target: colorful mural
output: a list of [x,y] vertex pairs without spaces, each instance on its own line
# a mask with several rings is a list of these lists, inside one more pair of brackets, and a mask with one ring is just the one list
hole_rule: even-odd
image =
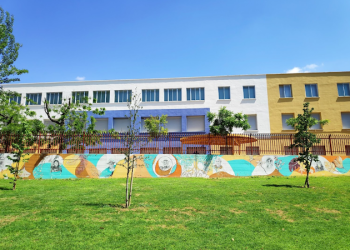
[[[168,177],[198,177],[209,178],[224,177],[247,176],[296,176],[306,174],[305,166],[295,161],[296,156],[250,156],[228,155],[196,155],[146,154],[144,155],[137,155],[137,166],[135,170],[135,177],[147,177],[151,178]],[[62,154],[58,155],[42,154],[31,154],[26,157],[26,162],[20,164],[21,171],[20,177],[30,179],[56,179],[79,178],[124,178],[126,174],[124,155],[114,154]],[[313,162],[310,174],[314,176],[350,175],[350,157],[346,156],[319,156],[319,162]],[[10,174],[6,166],[13,163],[8,158],[9,154],[0,154],[0,178],[8,178]]]

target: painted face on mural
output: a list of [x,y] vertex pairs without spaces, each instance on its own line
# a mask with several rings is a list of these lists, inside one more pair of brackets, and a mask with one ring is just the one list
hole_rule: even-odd
[[60,170],[60,165],[58,160],[54,160],[51,165],[51,172],[59,172]]
[[117,163],[111,160],[109,161],[108,162],[108,167],[110,171],[114,171],[115,167],[115,163]]
[[170,158],[166,156],[165,156],[160,159],[159,160],[159,167],[162,171],[166,171],[170,169],[172,166],[172,162]]

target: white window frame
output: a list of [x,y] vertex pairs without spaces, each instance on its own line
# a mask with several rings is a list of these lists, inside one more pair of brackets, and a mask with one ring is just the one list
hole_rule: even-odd
[[[230,86],[219,86],[218,89],[218,100],[229,100],[231,99]],[[221,87],[224,91],[223,90],[224,96],[224,98],[220,98],[220,89]],[[228,98],[226,98],[225,93],[225,88],[228,88],[228,92],[229,94]]]
[[[256,99],[256,92],[255,85],[245,85],[247,86],[243,86],[243,99],[253,99],[253,100]],[[248,88],[248,93],[249,97],[247,98],[244,96],[244,88]],[[254,97],[250,97],[250,93],[249,88],[254,88]]]
[[[305,84],[305,97],[308,98],[319,98],[319,94],[318,85],[317,83],[313,83],[309,84]],[[308,85],[312,86],[310,85],[316,85],[317,96],[314,96],[312,92],[311,93],[312,96],[307,96],[306,87]],[[310,89],[311,91],[313,90],[311,89]]]
[[[159,89],[143,89],[142,92],[142,102],[159,102]],[[154,97],[152,101],[152,91],[153,93],[153,97]],[[148,94],[148,90],[149,92],[149,97]],[[158,94],[158,99],[157,97]]]
[[[180,88],[166,88],[168,89],[164,89],[164,101],[167,102],[178,102],[182,101],[182,89]],[[170,90],[173,91],[175,90],[177,93],[177,100],[170,100]],[[167,98],[168,100],[165,99]],[[166,92],[167,90],[167,94]]]
[[[46,95],[46,102],[47,100],[49,104],[55,104],[53,105],[62,104],[62,92],[47,92]],[[58,97],[57,102],[53,101],[55,102],[50,102],[52,101],[52,97],[50,96],[54,95],[53,96],[55,95],[58,94]]]
[[[344,86],[347,85],[350,90],[350,83],[337,83],[338,98],[339,97],[350,97],[350,92],[349,95],[345,95],[345,92]],[[339,85],[344,85],[342,86],[344,94],[344,95],[340,95],[339,90]]]
[[[96,90],[98,91],[93,91],[93,103],[110,103],[110,90]],[[104,91],[105,93],[104,101],[98,101],[98,96],[100,92],[101,94],[101,96]],[[107,99],[107,95],[108,97],[108,102]],[[101,97],[102,99],[102,96]]]
[[[34,106],[32,105],[41,105],[42,99],[42,93],[26,93],[26,103],[25,101],[26,105]],[[35,104],[30,104],[32,103],[27,100],[32,98],[28,97],[30,95],[40,95],[40,102]],[[31,99],[34,101],[36,100]]]
[[[73,91],[72,94],[72,101],[73,103],[77,103],[77,98],[79,98],[79,103],[87,103],[86,98],[87,97],[88,99],[89,95],[89,92],[87,91]],[[81,95],[83,96],[80,96]],[[82,97],[84,98],[81,98]],[[82,100],[84,101],[81,101]]]
[[[195,87],[193,88],[186,88],[186,100],[189,101],[205,101],[205,88],[203,87]],[[196,89],[200,90],[199,91],[198,98],[200,99],[197,99],[196,94],[196,92],[195,92],[194,92],[195,98],[196,99],[192,99],[192,92],[194,91],[196,91]],[[201,91],[203,88],[203,94],[201,93],[202,91]],[[203,95],[203,99],[202,100],[202,95]]]
[[[117,103],[126,103],[131,101],[132,95],[132,90],[115,90],[115,95],[114,102]],[[124,100],[124,94],[126,91],[127,100]],[[120,93],[124,93],[122,95],[122,100],[120,100],[120,95],[121,97]]]
[[[293,98],[292,85],[290,84],[281,84],[283,85],[279,85],[279,90],[280,98]],[[290,86],[290,90],[291,96],[286,97],[285,90],[285,86]],[[280,86],[281,87],[283,87],[283,92],[284,96],[281,96]]]

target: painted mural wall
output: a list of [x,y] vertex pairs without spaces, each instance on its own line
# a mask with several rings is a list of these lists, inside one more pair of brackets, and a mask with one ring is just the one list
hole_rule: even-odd
[[[135,177],[155,178],[162,177],[198,177],[209,178],[224,177],[247,176],[298,176],[306,174],[305,167],[294,160],[297,156],[247,156],[225,155],[196,155],[146,154],[144,155],[137,155],[137,167],[135,170]],[[41,154],[32,154],[25,157],[28,160],[20,165],[21,172],[20,177],[30,179],[56,179],[79,178],[122,178],[126,176],[126,170],[125,166],[124,155],[118,154],[61,154],[57,155]],[[312,176],[350,175],[350,156],[320,156],[318,162],[314,162],[310,172]],[[10,174],[6,166],[13,163],[6,157],[10,154],[0,154],[0,178],[7,178]]]

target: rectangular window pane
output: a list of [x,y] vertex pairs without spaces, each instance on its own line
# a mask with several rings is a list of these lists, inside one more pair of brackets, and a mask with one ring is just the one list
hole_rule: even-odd
[[[312,113],[311,116],[312,117],[318,120],[320,120],[320,114],[318,113]],[[316,124],[309,129],[321,129],[321,125],[319,124],[320,123]]]
[[168,94],[169,90],[168,89],[164,89],[164,101],[168,101]]
[[285,93],[285,97],[292,97],[291,89],[291,85],[285,85],[284,87]]
[[221,87],[218,88],[219,94],[219,99],[224,99],[224,89]]
[[280,98],[285,98],[284,90],[284,86],[282,85],[280,85],[279,88],[280,94]]
[[151,101],[151,91],[149,90],[147,90],[147,96],[146,101],[149,102]]
[[293,115],[291,114],[282,114],[282,129],[285,130],[293,130],[295,129],[291,126],[287,125],[286,121],[290,118],[293,118]]
[[195,100],[195,89],[193,88],[191,88],[191,100]]
[[311,87],[312,97],[318,97],[317,85],[316,84],[312,84]]
[[173,91],[171,88],[169,91],[169,101],[173,101]]
[[200,92],[198,88],[196,88],[195,93],[196,91],[195,100],[200,100]]
[[311,86],[309,85],[305,85],[306,97],[312,97],[311,90]]
[[204,88],[200,88],[200,90],[201,100],[205,100],[205,97],[204,94],[205,96],[204,92]]
[[339,84],[337,85],[338,91],[338,96],[344,96],[344,91],[343,84]]
[[174,89],[172,92],[172,97],[173,101],[177,101],[177,89]]
[[249,97],[249,92],[248,87],[244,86],[246,87],[243,87],[244,97],[244,99],[248,99]]
[[349,83],[345,83],[347,84],[344,84],[344,96],[350,96],[350,84]]
[[155,99],[155,91],[151,90],[150,93],[151,91],[151,97],[150,101],[154,101]]
[[250,86],[249,89],[249,98],[255,98],[255,87],[254,86]]
[[157,88],[155,95],[156,93],[156,101],[159,102],[159,90]]
[[189,102],[190,98],[190,90],[191,89],[187,88],[187,99]]
[[178,101],[182,101],[182,90],[180,89],[178,89]]
[[225,94],[224,98],[226,99],[230,99],[230,87],[226,87],[225,90],[224,96]]
[[146,100],[146,91],[144,90],[142,90],[142,102],[145,102]]
[[115,102],[118,102],[119,98],[119,91],[115,91]]
[[342,123],[342,128],[345,129],[350,129],[350,113],[341,113]]

